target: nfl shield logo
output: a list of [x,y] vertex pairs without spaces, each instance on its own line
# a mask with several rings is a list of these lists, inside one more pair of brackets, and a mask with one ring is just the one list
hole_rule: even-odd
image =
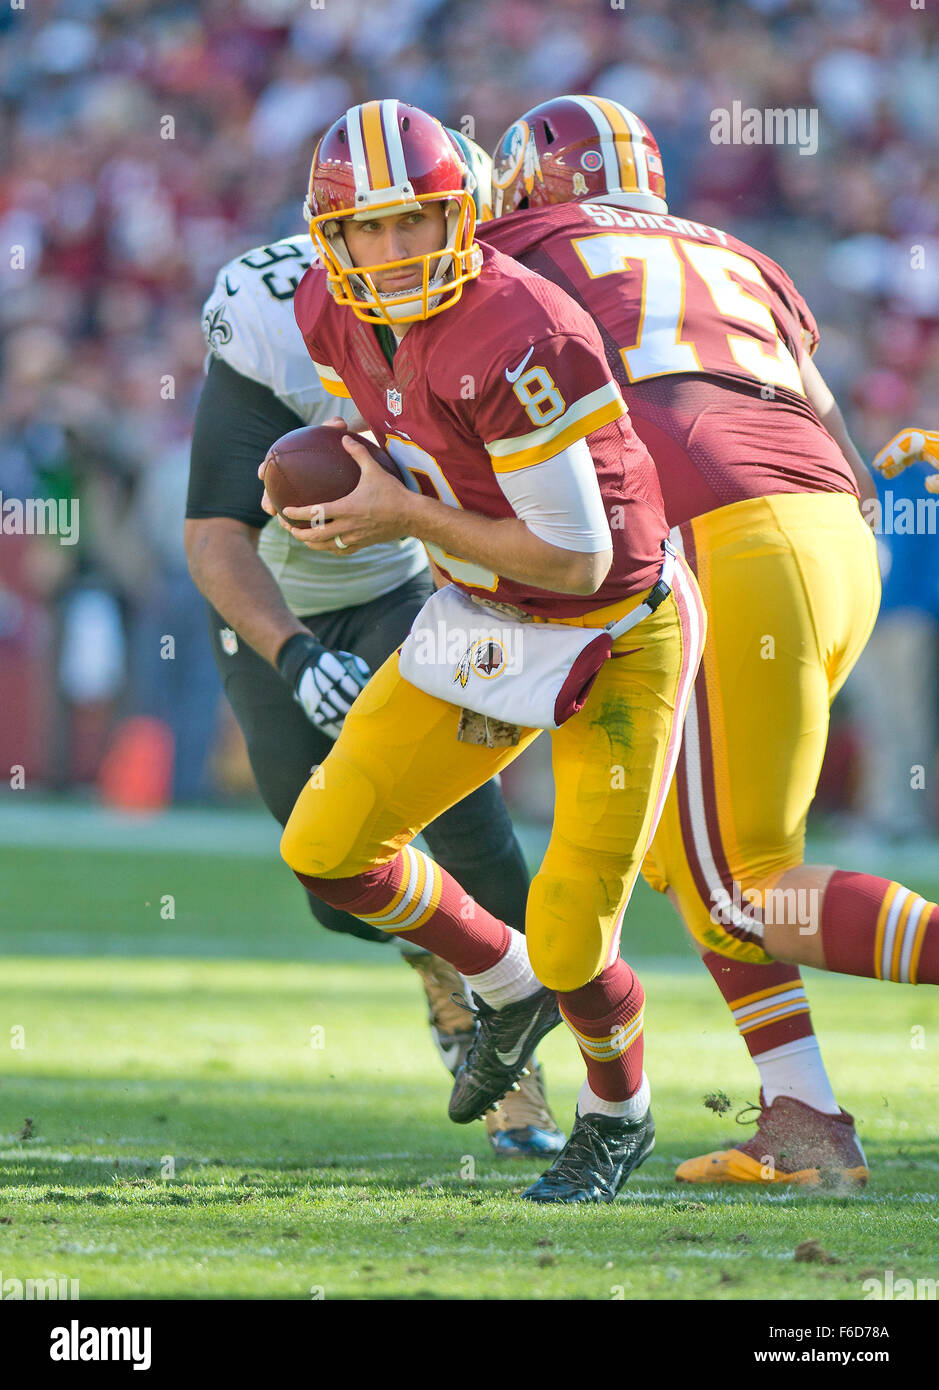
[[388,411],[395,416],[400,415],[403,403],[401,394],[396,388],[388,388],[386,394],[386,402]]
[[238,650],[238,639],[234,630],[227,627],[219,630],[220,641],[223,650],[226,655],[232,656],[236,654]]

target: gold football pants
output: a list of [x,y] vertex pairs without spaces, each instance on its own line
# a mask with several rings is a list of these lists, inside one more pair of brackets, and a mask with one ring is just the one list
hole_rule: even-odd
[[[620,922],[665,798],[677,757],[682,720],[698,666],[704,633],[704,618],[697,587],[686,564],[678,560],[671,597],[614,644],[614,657],[604,664],[583,709],[550,735],[556,788],[553,829],[545,858],[530,887],[526,921],[529,956],[536,975],[550,988],[566,991],[582,986],[599,974],[618,952]],[[417,690],[399,675],[397,654],[392,654],[358,697],[329,756],[299,797],[282,837],[282,857],[297,872],[324,878],[346,878],[392,860],[429,822],[509,764],[538,736],[540,730],[524,729],[517,747],[489,748],[457,741],[458,707]],[[599,626],[630,611],[647,596],[641,595],[572,621],[577,626]]]
[[696,574],[708,616],[708,639],[687,718],[677,771],[652,848],[643,867],[644,876],[658,891],[672,890],[686,924],[700,946],[744,961],[766,963],[756,905],[785,871],[803,862],[806,816],[814,795],[826,747],[830,705],[866,644],[878,612],[880,585],[874,538],[853,496],[827,493],[778,495],[735,503],[693,520],[671,536]]

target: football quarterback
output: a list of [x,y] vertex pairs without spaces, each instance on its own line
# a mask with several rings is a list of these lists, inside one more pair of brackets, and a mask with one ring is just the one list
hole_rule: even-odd
[[[225,692],[246,739],[251,765],[264,802],[283,826],[310,771],[324,761],[349,709],[370,675],[406,636],[413,618],[433,588],[423,547],[417,539],[391,540],[346,556],[316,554],[271,522],[261,507],[257,465],[276,438],[302,424],[319,424],[340,412],[350,422],[356,414],[350,403],[333,401],[316,378],[293,317],[293,298],[300,278],[316,256],[308,233],[247,251],[222,267],[204,309],[203,324],[208,351],[207,374],[195,421],[186,529],[187,551],[194,580],[208,601],[210,642]],[[524,861],[496,783],[491,781],[425,828],[430,851],[489,909],[521,926],[528,884]],[[433,1038],[448,1069],[455,1072],[474,1037],[472,1016],[453,997],[463,995],[463,982],[448,964],[412,943],[386,935],[310,894],[309,905],[320,924],[374,941],[398,940],[403,959],[418,972],[426,993]],[[540,1069],[533,1060],[518,1089],[485,1118],[491,1145],[503,1157],[554,1153],[564,1141],[547,1105]],[[474,197],[489,202],[488,155],[456,132],[452,137],[475,171]]]
[[[570,1139],[553,1166],[525,1194],[530,1201],[608,1202],[652,1148],[654,1132],[642,1056],[643,991],[618,949],[621,920],[671,780],[685,708],[700,657],[705,620],[688,565],[670,549],[652,459],[633,433],[592,320],[566,294],[475,238],[470,172],[437,121],[415,107],[389,99],[351,108],[324,135],[313,157],[307,207],[322,265],[307,270],[294,299],[298,324],[325,390],[351,399],[407,480],[394,481],[352,440],[345,443],[363,470],[357,490],[328,506],[325,523],[293,533],[321,555],[407,535],[421,538],[448,583],[427,602],[410,640],[378,670],[347,716],[326,763],[322,785],[306,784],[286,825],[281,851],[302,882],[333,905],[431,949],[468,977],[481,1029],[455,1084],[449,1113],[461,1123],[472,1119],[514,1084],[527,1049],[564,1017],[588,1069]],[[525,937],[478,904],[467,914],[464,886],[413,846],[415,832],[519,755],[545,727],[551,730],[556,795],[551,843],[529,892]],[[286,509],[297,522],[312,517],[313,508]],[[427,638],[415,656],[417,629]]]

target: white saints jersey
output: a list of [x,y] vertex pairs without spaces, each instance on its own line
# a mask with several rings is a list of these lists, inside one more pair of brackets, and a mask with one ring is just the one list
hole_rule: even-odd
[[[321,386],[294,318],[293,299],[299,280],[315,255],[309,235],[301,235],[254,249],[224,265],[203,310],[203,330],[210,355],[222,359],[232,370],[270,389],[305,424],[316,424],[339,413],[348,419],[356,414],[353,402],[329,396]],[[363,604],[395,589],[428,566],[422,543],[412,539],[371,546],[351,556],[315,553],[293,538],[273,518],[262,530],[258,552],[272,572],[292,613],[307,616]]]

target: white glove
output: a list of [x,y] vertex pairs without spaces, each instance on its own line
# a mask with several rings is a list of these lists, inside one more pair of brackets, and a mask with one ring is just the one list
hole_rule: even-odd
[[346,652],[332,652],[325,649],[316,662],[305,667],[296,686],[295,696],[310,721],[333,739],[338,738],[344,718],[370,676],[369,668],[361,658]]
[[366,663],[356,655],[343,651],[334,652],[324,647],[310,634],[298,634],[288,640],[277,657],[277,670],[293,689],[295,698],[310,721],[330,738],[338,738],[345,716],[369,679],[370,671]]

